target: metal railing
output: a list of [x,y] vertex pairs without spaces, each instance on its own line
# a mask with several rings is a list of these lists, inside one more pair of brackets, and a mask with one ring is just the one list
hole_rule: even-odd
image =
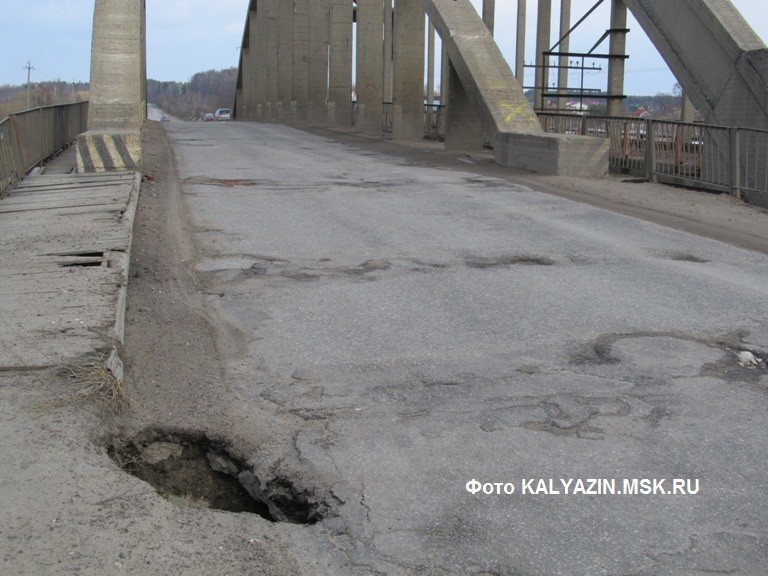
[[88,101],[71,104],[59,105],[34,109],[11,115],[0,120],[0,197],[2,197],[35,166],[74,140],[81,133],[87,131]]
[[611,172],[639,176],[648,180],[712,191],[729,193],[754,205],[768,207],[768,131],[734,128],[659,120],[548,113],[539,113],[539,119],[545,131],[553,133],[586,135],[609,139],[609,165]]

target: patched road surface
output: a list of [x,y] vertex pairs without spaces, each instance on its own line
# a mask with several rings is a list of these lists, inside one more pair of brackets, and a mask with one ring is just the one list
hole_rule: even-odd
[[[325,518],[294,535],[302,559],[316,574],[469,575],[552,575],[761,574],[768,563],[768,460],[765,453],[768,434],[768,257],[542,193],[489,176],[429,168],[278,125],[173,123],[167,125],[201,255],[195,270],[210,288],[209,303],[241,338],[240,352],[227,359],[227,376],[246,408],[269,422],[272,434],[257,457],[265,468],[293,470],[296,488],[323,502]],[[739,363],[738,352],[752,351],[756,363]]]

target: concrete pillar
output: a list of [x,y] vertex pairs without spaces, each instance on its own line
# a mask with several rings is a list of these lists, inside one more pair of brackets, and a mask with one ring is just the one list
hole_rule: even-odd
[[395,9],[394,34],[393,99],[393,137],[397,139],[420,140],[424,138],[424,68],[425,36],[425,13],[421,0],[396,0]]
[[334,118],[332,123],[338,126],[347,127],[352,126],[352,106],[351,102],[352,80],[352,36],[353,8],[351,0],[330,0],[330,27],[329,90],[329,107],[334,110]]
[[[609,60],[608,75],[608,95],[622,95],[624,91],[625,61],[623,57],[626,53],[626,32],[613,32],[611,36],[609,50],[610,56],[620,56]],[[627,8],[623,0],[612,0],[611,11],[611,30],[625,30],[627,26]],[[611,116],[623,116],[623,101],[619,99],[608,99],[607,114]]]
[[382,128],[382,105],[384,93],[383,81],[384,71],[384,46],[383,42],[384,0],[362,0],[358,3],[357,12],[357,33],[356,92],[358,105],[362,111],[358,118],[358,131],[374,134],[381,134]]
[[[453,151],[479,151],[483,149],[485,138],[483,123],[459,78],[452,63],[447,57],[448,96],[445,135],[445,149]],[[483,0],[483,22],[493,35],[495,0]]]
[[247,57],[247,74],[243,80],[249,86],[243,90],[247,93],[247,102],[246,119],[251,120],[258,120],[257,111],[261,104],[259,93],[259,89],[264,87],[259,83],[259,58],[257,9],[255,8],[249,12],[249,45]]
[[459,77],[452,63],[449,60],[448,71],[449,82],[445,136],[445,149],[449,151],[482,151],[484,140],[484,131],[482,122]]
[[141,129],[146,116],[146,76],[145,1],[95,0],[91,60],[91,91],[88,122],[88,132],[79,136],[77,147],[78,168],[80,172],[94,172],[141,169]]
[[434,105],[435,83],[435,29],[431,21],[428,25],[427,46],[427,86],[426,103],[431,106]]
[[293,69],[293,32],[294,8],[292,0],[281,0],[279,7],[278,62],[278,117],[284,117],[290,115],[291,103],[293,98],[292,91]]
[[250,73],[248,65],[250,49],[248,46],[242,46],[241,52],[239,87],[236,96],[237,108],[235,112],[237,119],[244,120],[248,119],[250,86],[248,81]]
[[267,51],[266,55],[267,63],[267,78],[266,76],[267,88],[266,97],[268,114],[264,114],[267,119],[274,119],[277,115],[278,89],[278,62],[279,40],[279,20],[280,2],[286,0],[262,0],[267,6]]
[[449,98],[450,61],[445,43],[442,43],[441,58],[441,87],[440,96],[441,104],[447,106]]
[[[571,0],[561,0],[560,27],[560,38],[562,39],[558,48],[558,52],[569,52],[570,38],[564,37],[570,29],[571,23]],[[567,56],[560,56],[558,63],[558,91],[562,94],[567,93],[568,89],[568,79],[569,71],[567,67],[569,63]],[[568,97],[563,97],[559,99],[558,106],[559,109],[567,109]]]
[[394,16],[392,0],[384,0],[384,102],[392,103],[393,99],[393,52]]
[[527,0],[517,0],[518,5],[517,18],[516,48],[515,71],[516,78],[521,85],[524,86],[525,62],[526,19],[527,5]]
[[293,28],[293,65],[292,96],[293,100],[292,111],[297,118],[307,119],[308,85],[309,41],[309,0],[293,0],[294,7]]
[[483,20],[493,36],[494,33],[495,23],[495,0],[483,0],[482,15]]
[[328,73],[329,12],[329,0],[309,0],[309,37],[308,100],[308,117],[310,122],[323,124],[327,121]]
[[255,63],[255,76],[254,92],[256,107],[256,118],[260,120],[270,117],[267,104],[269,98],[268,87],[269,36],[269,5],[272,0],[260,0],[256,2],[257,9],[256,13],[255,40],[256,52],[253,59]]
[[548,90],[549,78],[548,60],[543,56],[545,52],[549,51],[551,38],[552,0],[539,0],[538,5],[537,24],[535,84],[534,99],[534,109],[539,110],[546,107],[546,102],[542,94]]

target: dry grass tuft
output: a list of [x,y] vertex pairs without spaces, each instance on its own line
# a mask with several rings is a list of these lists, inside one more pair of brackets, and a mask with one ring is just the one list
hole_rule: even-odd
[[122,377],[122,365],[115,351],[111,350],[94,356],[81,364],[72,364],[62,367],[60,374],[69,384],[66,395],[57,400],[39,403],[34,408],[41,416],[55,410],[70,406],[76,406],[94,411],[103,419],[113,418],[127,411],[130,407],[130,400],[124,388],[122,379],[116,375],[116,371]]
[[125,412],[130,407],[130,401],[124,390],[123,384],[108,367],[108,353],[86,364],[68,366],[69,378],[75,382],[69,391],[69,402],[74,405],[97,407],[102,416],[116,416]]

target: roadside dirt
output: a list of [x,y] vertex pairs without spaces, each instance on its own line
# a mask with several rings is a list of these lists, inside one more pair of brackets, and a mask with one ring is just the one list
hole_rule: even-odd
[[[194,539],[201,542],[213,536],[239,542],[244,524],[257,533],[266,533],[271,552],[263,556],[233,557],[226,573],[285,575],[301,573],[289,549],[290,532],[273,522],[313,523],[319,513],[314,501],[296,501],[292,484],[286,482],[269,459],[256,464],[252,459],[274,444],[285,442],[257,412],[241,401],[237,390],[226,378],[226,359],[237,355],[242,345],[240,335],[215,316],[214,295],[193,272],[197,254],[184,211],[172,150],[160,122],[148,122],[144,130],[144,177],[134,231],[126,312],[125,339],[126,391],[132,406],[129,412],[113,421],[111,431],[96,443],[105,443],[108,454],[123,470],[151,483],[160,495],[181,509],[217,509],[204,513],[216,515],[216,522]],[[220,573],[216,562],[202,562],[192,573]],[[265,501],[251,500],[242,483],[252,492],[260,492]]]

